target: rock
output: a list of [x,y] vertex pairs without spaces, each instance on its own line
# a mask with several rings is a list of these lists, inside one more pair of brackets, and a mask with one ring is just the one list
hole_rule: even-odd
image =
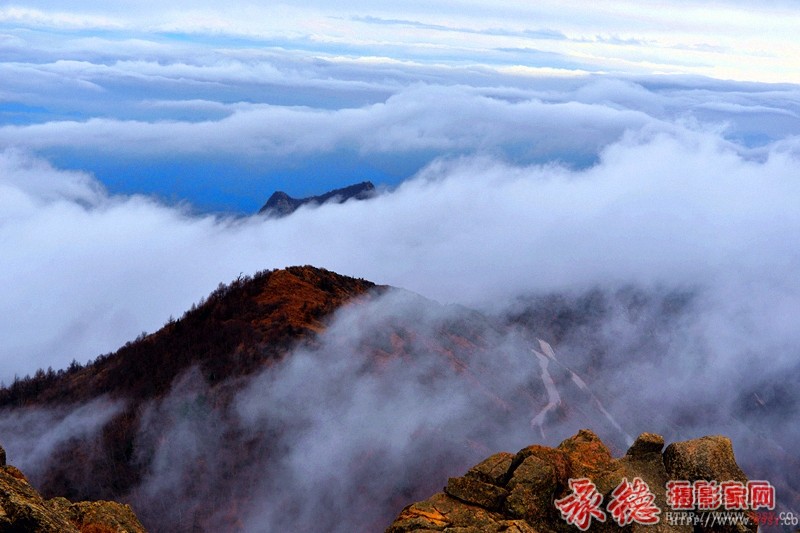
[[512,464],[514,458],[514,454],[502,452],[491,456],[477,465],[471,468],[465,475],[467,477],[473,477],[481,481],[495,485],[502,485],[505,483],[507,474]]
[[555,510],[552,503],[558,488],[559,479],[557,469],[553,464],[536,454],[530,454],[514,470],[513,474],[507,485],[510,493],[506,501],[505,509],[510,518],[522,518],[532,523],[554,515]]
[[25,475],[17,468],[11,465],[7,465],[3,467],[4,471],[10,475],[27,483],[28,481]]
[[664,446],[664,439],[662,436],[650,433],[642,433],[628,450],[626,454],[627,456],[636,457],[642,457],[652,453],[660,454]]
[[664,464],[671,479],[692,481],[701,480],[713,480],[726,481],[731,480],[746,482],[747,478],[736,462],[731,441],[725,436],[707,436],[698,439],[670,444],[664,452]]
[[111,501],[96,501],[92,502],[76,502],[72,507],[76,517],[75,522],[80,525],[81,532],[85,533],[92,528],[98,533],[102,532],[115,533],[146,533],[144,528],[129,505],[119,503]]
[[[517,454],[501,453],[492,456],[473,467],[462,477],[450,479],[444,493],[438,493],[427,500],[407,506],[385,533],[436,532],[460,533],[487,532],[529,533],[567,533],[579,530],[564,520],[554,502],[571,495],[570,479],[589,478],[603,498],[601,507],[606,513],[605,523],[594,519],[587,531],[596,532],[626,531],[640,533],[756,532],[756,524],[712,528],[699,525],[682,524],[667,517],[666,482],[672,479],[694,480],[699,479],[748,481],[736,463],[730,440],[724,437],[709,437],[671,444],[662,454],[664,440],[661,436],[649,433],[641,434],[623,457],[615,459],[602,441],[592,431],[582,430],[555,448],[534,445],[520,450]],[[644,482],[654,498],[654,505],[661,511],[658,524],[647,525],[634,522],[622,528],[615,522],[607,506],[613,497],[612,492],[626,480],[630,483]]]
[[465,477],[450,478],[445,489],[445,493],[464,502],[474,504],[490,510],[499,510],[508,495],[508,491],[495,485],[481,481],[475,477],[463,476]]
[[70,533],[145,533],[145,529],[139,521],[130,506],[114,502],[83,502],[73,503],[66,499],[58,497],[46,500],[32,487],[19,469],[9,465],[0,466],[0,532]]
[[[725,436],[707,436],[697,439],[673,443],[668,446],[664,452],[664,463],[669,479],[690,481],[705,480],[722,482],[731,481],[747,482],[747,478],[736,462],[731,441]],[[741,533],[757,530],[740,524],[728,526],[718,527],[712,530],[727,533]]]
[[418,533],[424,531],[451,531],[455,528],[465,528],[470,527],[482,532],[496,532],[501,530],[503,519],[501,514],[486,510],[480,507],[462,502],[443,493],[437,493],[426,501],[413,504],[405,508],[395,522],[387,529],[385,533],[403,533],[411,531]]
[[24,479],[20,479],[7,471],[7,467],[1,467],[0,472],[0,531],[27,531],[45,533],[79,533],[78,529],[65,514],[61,513],[49,506],[41,496]]

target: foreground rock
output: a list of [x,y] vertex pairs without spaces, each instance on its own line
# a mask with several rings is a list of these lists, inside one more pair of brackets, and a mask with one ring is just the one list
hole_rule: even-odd
[[25,477],[17,468],[5,464],[5,452],[0,448],[0,517],[0,532],[73,533],[145,533],[144,528],[128,505],[105,501],[73,503],[63,497],[46,500],[30,485]]
[[[582,430],[555,448],[534,445],[520,450],[517,454],[501,453],[492,456],[472,468],[462,477],[450,479],[443,491],[424,501],[407,506],[385,533],[427,532],[468,533],[487,532],[534,533],[579,531],[578,525],[569,525],[554,503],[574,494],[569,480],[589,479],[603,497],[600,508],[605,514],[603,523],[596,516],[588,524],[588,531],[674,532],[754,532],[758,529],[745,511],[729,512],[718,509],[719,513],[741,523],[730,525],[692,525],[681,522],[691,516],[705,517],[700,511],[678,513],[667,505],[666,483],[670,480],[698,481],[733,481],[746,484],[748,480],[736,463],[730,440],[720,435],[671,444],[663,453],[664,441],[659,435],[641,434],[623,458],[614,459],[609,450],[593,432]],[[623,528],[613,518],[609,504],[614,499],[613,491],[627,480],[633,485],[637,478],[646,483],[651,495],[652,503],[660,512],[651,514],[656,523],[646,524],[631,521]]]

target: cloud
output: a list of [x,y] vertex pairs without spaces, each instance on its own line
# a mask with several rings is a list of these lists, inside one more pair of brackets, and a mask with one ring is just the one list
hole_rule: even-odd
[[[483,152],[507,157],[517,164],[571,158],[581,164],[591,162],[600,148],[619,139],[622,131],[653,123],[695,120],[710,127],[725,124],[727,136],[743,144],[767,144],[798,129],[797,87],[789,86],[770,87],[669,77],[620,78],[579,76],[571,78],[533,77],[519,74],[532,69],[503,69],[504,74],[481,68],[441,68],[377,58],[367,61],[337,57],[318,58],[305,54],[245,50],[218,52],[181,48],[173,53],[140,51],[147,59],[133,60],[117,57],[109,61],[89,55],[43,63],[26,62],[0,65],[8,79],[6,99],[13,103],[9,113],[19,119],[0,127],[0,143],[51,156],[55,153],[79,169],[97,165],[96,146],[113,157],[126,156],[120,167],[129,166],[129,158],[204,156],[208,159],[245,155],[258,165],[287,169],[297,165],[297,156],[350,152],[367,164],[372,154],[421,155],[426,163],[439,155]],[[118,45],[101,39],[93,45],[106,51],[127,47],[128,40]],[[97,177],[109,184],[115,178],[104,171]],[[182,55],[191,51],[194,58],[189,62]]]
[[[603,400],[629,433],[657,430],[679,439],[718,429],[744,442],[749,466],[766,469],[754,450],[764,448],[782,465],[798,435],[784,421],[795,418],[798,404],[787,377],[796,375],[798,342],[800,198],[800,101],[797,85],[735,82],[696,76],[786,82],[792,79],[797,16],[787,3],[755,11],[741,2],[675,3],[668,9],[630,3],[586,7],[543,2],[535,9],[511,0],[491,9],[475,2],[350,5],[346,10],[320,0],[302,7],[219,6],[197,2],[120,8],[114,4],[30,2],[0,9],[0,42],[8,53],[0,64],[0,250],[1,381],[112,351],[144,330],[153,331],[223,282],[266,268],[309,263],[502,315],[548,293],[568,300],[598,289],[605,299],[603,320],[560,345],[558,357],[575,369],[591,369],[598,345],[611,363],[591,378],[593,390],[614,392]],[[137,172],[152,183],[162,179],[161,169],[177,166],[173,184],[156,190],[169,198],[184,187],[207,194],[259,194],[269,178],[305,169],[305,187],[320,186],[334,170],[325,161],[354,161],[354,173],[397,166],[399,186],[370,201],[303,209],[281,220],[197,214],[191,204],[168,205],[151,196],[119,194],[118,182]],[[414,446],[394,451],[380,432],[358,426],[358,419],[400,418],[403,443],[425,420],[405,419],[376,393],[390,390],[398,404],[429,411],[446,427],[471,413],[449,381],[440,390],[414,389],[420,375],[399,368],[410,388],[393,390],[382,380],[357,382],[354,399],[329,405],[328,421],[301,407],[319,402],[314,390],[300,391],[297,415],[315,429],[292,440],[317,451],[314,434],[341,442],[321,458],[355,462],[363,448],[357,436],[390,448],[388,466],[401,472]],[[189,375],[163,403],[150,406],[149,422],[170,438],[187,445],[185,458],[140,436],[154,450],[153,477],[138,496],[155,499],[180,487],[193,463],[211,464],[223,435],[195,439],[210,413],[194,401],[206,388],[200,377]],[[310,462],[296,448],[271,466],[300,483],[330,481],[330,465]],[[251,390],[237,400],[236,420],[253,429],[272,408]],[[319,354],[299,353],[293,363],[260,380],[312,380],[305,372]],[[662,323],[665,294],[692,295],[676,319]],[[21,427],[43,428],[67,412],[60,412],[15,419]],[[316,388],[345,387],[353,369],[331,367],[335,379]],[[455,405],[445,413],[425,400],[446,393]],[[32,465],[64,438],[47,434],[41,454],[22,463]],[[625,290],[642,291],[648,302],[631,311]],[[354,428],[351,440],[333,431],[335,417]],[[253,479],[247,487],[269,497],[277,488]],[[251,524],[284,517],[251,511]],[[541,373],[533,358],[522,377]],[[327,497],[336,498],[336,484],[324,484]],[[187,160],[199,171],[179,172]]]
[[112,192],[146,192],[170,199],[182,196],[202,208],[252,213],[275,188],[299,195],[322,193],[329,183],[352,175],[392,186],[437,158],[476,154],[498,157],[516,165],[554,161],[579,167],[594,163],[601,148],[618,140],[624,131],[648,126],[668,129],[677,121],[696,122],[706,128],[722,129],[726,137],[748,147],[763,147],[798,130],[797,88],[789,85],[769,86],[673,76],[616,77],[583,75],[553,76],[559,68],[454,63],[432,64],[409,57],[363,56],[345,50],[333,53],[279,49],[254,42],[209,43],[158,36],[75,35],[69,42],[54,42],[47,34],[22,32],[23,43],[14,48],[20,60],[1,64],[6,104],[0,105],[0,145],[33,152],[63,167],[93,172]]
[[167,6],[145,5],[125,8],[92,2],[72,3],[69,8],[29,0],[0,10],[0,29],[29,39],[30,31],[48,36],[47,54],[71,48],[62,46],[75,40],[73,32],[112,33],[113,40],[142,39],[160,42],[175,40],[184,51],[187,41],[205,47],[247,48],[268,46],[327,55],[380,56],[437,65],[534,66],[520,60],[518,55],[496,54],[496,49],[543,49],[550,58],[563,58],[564,66],[595,72],[644,75],[657,71],[759,81],[798,81],[787,62],[797,55],[794,35],[798,14],[787,4],[773,4],[755,9],[732,2],[689,4],[675,0],[654,9],[635,2],[623,2],[613,5],[565,5],[553,2],[539,2],[534,10],[515,1],[500,2],[491,9],[474,2],[405,3],[401,6],[351,2],[346,6],[325,1],[299,6],[287,2],[267,8],[240,1],[221,10],[218,6],[195,0]]
[[254,157],[293,157],[346,150],[365,155],[369,154],[503,152],[511,158],[529,161],[571,155],[577,159],[590,157],[603,145],[620,137],[626,129],[640,127],[653,119],[639,112],[573,102],[546,103],[533,99],[511,102],[485,96],[470,88],[417,85],[393,95],[383,102],[362,107],[332,110],[245,103],[228,106],[229,115],[217,120],[153,122],[93,118],[86,121],[64,121],[24,126],[7,126],[0,128],[0,142],[39,151],[62,149],[83,152],[100,148],[106,153],[134,154],[138,157],[192,154],[242,154]]
[[[476,86],[459,84],[401,84],[379,101],[352,107],[297,107],[200,99],[145,101],[150,108],[201,109],[216,116],[201,121],[91,119],[2,128],[5,143],[20,146],[0,154],[0,281],[5,290],[0,305],[4,382],[46,366],[58,368],[107,352],[182,313],[221,282],[266,268],[306,263],[412,290],[442,302],[464,304],[496,316],[513,316],[550,297],[583,306],[585,295],[599,294],[596,319],[561,340],[547,369],[563,402],[587,408],[599,399],[621,432],[601,412],[589,422],[602,421],[618,448],[639,431],[658,431],[672,441],[717,432],[732,436],[745,469],[788,488],[789,481],[777,465],[792,464],[789,451],[798,434],[784,422],[797,416],[798,404],[789,377],[797,374],[800,255],[796,237],[800,233],[796,88],[659,77],[636,78],[587,78]],[[507,420],[474,422],[483,405],[447,371],[441,381],[426,381],[441,362],[414,345],[419,364],[364,378],[358,359],[325,356],[349,353],[393,319],[407,319],[413,305],[401,298],[340,315],[318,351],[302,350],[250,383],[225,412],[208,406],[208,387],[197,373],[184,376],[166,400],[148,405],[137,448],[151,470],[131,497],[148,517],[163,516],[163,496],[186,490],[185,513],[214,491],[251,530],[264,523],[287,529],[317,520],[317,508],[365,506],[364,495],[387,494],[372,512],[359,515],[369,528],[412,499],[409,480],[450,458],[453,472],[493,450],[517,448],[543,439],[552,444],[587,422],[575,417],[560,425],[543,411],[549,398],[545,369],[531,353],[531,340],[495,332],[487,335],[492,355],[483,375],[501,398],[529,385],[530,403]],[[353,152],[363,159],[423,153],[427,162],[418,174],[369,201],[302,209],[284,219],[204,215],[145,196],[113,194],[89,173],[61,170],[36,153],[61,147],[132,157],[220,154],[287,159]],[[225,454],[231,435],[244,435],[258,468],[234,486],[224,481],[237,463]],[[189,65],[163,67],[125,64],[145,76],[234,76],[244,67],[208,71]],[[414,325],[429,334],[459,312],[452,309],[428,314]],[[42,452],[26,464],[52,453],[63,439],[23,434]],[[216,531],[224,515],[198,516],[200,527]],[[577,372],[595,397],[581,396],[567,369]],[[488,447],[466,452],[459,443],[474,438]],[[342,463],[355,472],[345,480],[336,478]],[[58,415],[36,416],[38,429]],[[264,452],[278,439],[281,454]],[[289,425],[277,438],[272,423]]]
[[124,406],[119,402],[111,401],[105,398],[98,398],[83,405],[61,406],[49,408],[28,408],[4,409],[0,418],[0,429],[3,435],[2,447],[6,450],[9,464],[17,466],[28,476],[35,478],[41,475],[56,453],[64,453],[64,446],[81,439],[91,440],[105,424],[121,411]]
[[[301,210],[291,217],[279,220],[200,216],[138,196],[110,196],[88,175],[55,170],[40,160],[8,151],[2,156],[4,204],[0,236],[6,251],[1,278],[8,289],[2,303],[5,381],[44,366],[64,367],[73,357],[81,361],[113,349],[145,330],[151,331],[182,312],[219,283],[246,272],[295,264],[312,264],[413,290],[440,300],[482,306],[499,305],[523,292],[587,288],[597,284],[690,285],[713,283],[730,291],[758,283],[777,285],[788,297],[796,293],[792,273],[799,260],[793,244],[800,222],[794,208],[798,195],[796,150],[765,150],[758,158],[714,133],[658,124],[631,132],[601,150],[598,164],[577,170],[552,164],[515,165],[488,156],[441,159],[395,190],[368,202]],[[577,121],[582,106],[574,106]]]
[[[531,427],[540,403],[540,366],[523,336],[493,328],[464,308],[444,307],[404,291],[393,291],[371,302],[341,310],[319,341],[318,349],[301,349],[241,385],[230,407],[211,408],[214,396],[196,370],[179,380],[168,397],[147,409],[136,448],[150,456],[150,468],[132,497],[137,508],[159,531],[220,530],[236,521],[245,531],[322,529],[331,531],[378,530],[406,503],[402,499],[422,496],[439,487],[441,475],[454,474],[489,450],[518,448],[540,435],[540,426]],[[566,437],[571,428],[549,418],[541,425],[550,440]],[[392,346],[397,341],[403,344],[403,359],[377,356],[373,351]],[[565,402],[571,402],[580,391],[564,386],[561,393]],[[241,449],[248,449],[248,467],[242,468]],[[169,511],[161,507],[167,493],[172,503]]]
[[[496,327],[461,306],[442,306],[402,290],[339,311],[314,348],[301,348],[261,373],[236,384],[238,392],[232,402],[219,402],[196,369],[179,379],[168,397],[152,403],[145,411],[137,442],[138,452],[150,467],[131,498],[145,520],[163,531],[220,530],[235,523],[245,531],[322,529],[329,531],[379,530],[405,505],[440,489],[447,476],[461,474],[466,467],[499,450],[514,451],[533,442],[554,445],[583,427],[592,427],[620,456],[638,432],[662,433],[669,442],[718,433],[732,437],[739,462],[753,479],[767,479],[779,487],[780,505],[790,505],[792,447],[798,428],[784,422],[796,416],[800,403],[785,376],[797,373],[796,353],[781,357],[777,348],[796,346],[796,328],[776,327],[773,320],[788,311],[794,317],[798,300],[758,289],[721,299],[718,286],[685,290],[628,288],[559,295],[567,310],[585,312],[566,331],[555,351],[515,329]],[[548,312],[535,302],[521,300],[513,312]],[[394,359],[379,353],[401,344],[403,357]]]

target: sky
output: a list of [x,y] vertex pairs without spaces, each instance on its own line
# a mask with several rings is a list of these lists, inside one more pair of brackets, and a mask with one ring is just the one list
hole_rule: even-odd
[[[774,2],[756,9],[743,2],[541,2],[499,2],[489,7],[477,2],[381,2],[227,3],[224,8],[212,2],[131,3],[78,1],[0,3],[0,148],[15,148],[42,158],[59,169],[90,172],[111,194],[146,194],[168,204],[189,203],[197,212],[253,213],[279,188],[295,196],[316,195],[335,187],[366,180],[392,189],[438,158],[485,153],[523,164],[556,159],[578,167],[594,163],[598,147],[614,138],[606,129],[621,132],[646,118],[636,110],[661,120],[683,114],[722,123],[732,116],[751,125],[738,133],[746,143],[762,143],[787,133],[785,122],[796,110],[793,83],[800,81],[800,44],[795,36],[800,17],[792,2]],[[544,120],[535,107],[564,102],[572,114],[580,113],[579,104],[605,104],[615,116],[589,118],[581,133],[587,145],[578,148],[531,137],[524,127]],[[643,102],[649,91],[663,97],[661,102]],[[785,121],[762,129],[752,121]]]
[[[444,304],[461,304],[489,313],[505,313],[526,296],[636,287],[651,295],[678,290],[697,295],[692,314],[664,334],[670,349],[657,360],[612,367],[592,385],[597,391],[621,390],[608,409],[627,413],[631,429],[656,418],[627,410],[628,397],[656,407],[670,405],[676,418],[691,412],[694,398],[711,409],[718,423],[696,427],[749,435],[725,426],[724,413],[750,385],[764,402],[783,402],[796,419],[799,401],[785,391],[796,390],[800,322],[800,54],[800,11],[793,0],[768,3],[658,1],[530,2],[333,2],[319,0],[302,3],[170,2],[0,2],[0,362],[0,381],[93,358],[161,326],[224,283],[264,269],[309,264],[413,291]],[[372,200],[302,209],[283,219],[267,219],[253,214],[277,188],[298,198],[370,179],[382,193]],[[638,344],[637,319],[621,312],[596,332],[596,340],[622,349]],[[797,436],[778,418],[762,429],[789,443]],[[75,431],[93,432],[98,422],[79,409],[74,415]],[[594,341],[587,337],[583,346],[561,347],[575,358]],[[759,443],[753,440],[748,458],[756,463]],[[704,388],[685,377],[703,375]],[[48,427],[61,413],[36,423]]]

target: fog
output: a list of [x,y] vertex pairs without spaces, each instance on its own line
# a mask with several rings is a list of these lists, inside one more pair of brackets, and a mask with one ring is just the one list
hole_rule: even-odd
[[[533,442],[555,444],[584,426],[596,430],[621,454],[634,435],[649,430],[674,441],[718,432],[728,435],[747,474],[774,482],[782,506],[797,505],[791,492],[798,466],[791,450],[797,439],[797,392],[800,290],[798,286],[798,162],[792,138],[755,152],[704,128],[676,124],[627,132],[599,152],[597,164],[582,169],[554,164],[517,165],[489,156],[441,158],[396,189],[367,201],[303,209],[284,219],[204,217],[147,198],[109,195],[90,175],[60,171],[40,159],[17,152],[4,153],[3,264],[3,344],[6,378],[114,347],[180,313],[219,282],[267,267],[307,263],[409,289],[445,304],[430,303],[404,292],[340,313],[315,350],[298,350],[281,364],[246,383],[230,404],[220,406],[198,372],[177,381],[169,397],[147,406],[135,446],[148,474],[129,497],[147,524],[171,530],[197,525],[211,532],[233,521],[248,531],[308,530],[322,522],[329,531],[378,530],[405,504],[439,489],[446,479],[496,450],[514,451]],[[523,335],[497,326],[478,326],[483,343],[474,350],[455,350],[466,366],[455,363],[425,339],[442,339],[443,324],[458,323],[469,311],[451,304],[468,305],[500,320],[536,308],[549,293],[581,310],[580,299],[592,290],[603,297],[594,318],[557,337],[547,330]],[[6,416],[10,460],[34,472],[52,447],[77,433],[91,435],[103,422],[90,406],[63,419],[73,433],[37,433],[59,414],[21,413]],[[417,334],[406,347],[406,358],[375,360],[364,347],[385,337],[390,328],[411,322]],[[536,334],[554,345],[555,358],[543,369]],[[589,389],[575,388],[574,372]],[[91,412],[90,423],[73,424]]]
[[91,444],[102,427],[125,407],[121,401],[112,401],[105,398],[98,398],[84,405],[64,405],[45,409],[39,408],[30,408],[4,409],[0,414],[0,432],[2,436],[2,445],[11,460],[7,462],[21,469],[25,475],[35,479],[43,475],[45,469],[56,457],[55,452],[67,445],[80,443],[82,453],[90,453]]
[[[187,0],[167,5],[21,0],[0,9],[0,382],[93,359],[179,316],[222,283],[269,268],[308,264],[399,288],[379,299],[339,311],[315,348],[299,348],[265,372],[213,391],[196,368],[176,380],[169,395],[142,406],[134,456],[146,474],[126,498],[152,529],[218,531],[233,524],[247,531],[380,531],[404,505],[440,489],[446,479],[492,453],[540,442],[553,445],[585,426],[596,431],[620,454],[640,431],[660,432],[669,441],[722,432],[732,438],[739,461],[750,476],[773,481],[783,508],[800,509],[797,456],[800,362],[800,101],[796,5],[784,0],[755,8],[738,0],[706,2],[525,3],[427,2],[283,2],[267,6]],[[79,441],[89,451],[102,444],[102,426],[125,407],[101,398],[89,404],[0,412],[0,444],[32,480]],[[269,219],[253,214],[275,189],[308,196],[368,179],[375,181],[381,194],[367,201],[302,208],[284,219]]]
[[[720,298],[710,286],[683,291],[626,289],[615,290],[610,286],[594,291],[586,308],[585,295],[561,293],[562,305],[585,313],[558,336],[555,351],[524,329],[505,328],[498,319],[488,320],[461,306],[444,306],[398,289],[376,300],[340,309],[315,348],[298,348],[280,363],[240,384],[232,403],[222,404],[195,369],[176,382],[169,396],[148,406],[135,444],[148,471],[130,499],[142,518],[157,531],[221,530],[234,524],[246,531],[380,531],[404,505],[440,490],[448,476],[460,475],[469,466],[498,451],[514,451],[533,443],[555,445],[585,426],[598,433],[618,456],[644,431],[662,434],[670,442],[717,433],[732,438],[737,459],[751,479],[768,479],[777,487],[781,511],[797,506],[796,480],[797,460],[792,451],[799,429],[788,422],[798,416],[798,399],[792,386],[798,369],[796,328],[784,329],[779,322],[787,310],[781,302],[766,306],[774,295],[755,287],[731,305],[730,294]],[[512,315],[543,306],[543,301],[526,300],[504,311]],[[399,343],[401,356],[380,355]],[[542,333],[553,341],[553,330]]]
[[411,290],[445,303],[459,303],[482,309],[499,309],[523,293],[589,289],[597,285],[713,287],[712,294],[740,320],[736,307],[764,308],[765,324],[736,324],[736,330],[765,330],[791,335],[798,288],[794,273],[798,264],[797,234],[800,229],[797,142],[792,136],[754,151],[703,127],[660,123],[631,130],[598,151],[596,164],[580,169],[553,163],[519,165],[491,155],[469,155],[439,158],[397,188],[369,201],[302,209],[286,219],[197,215],[187,207],[165,205],[149,197],[111,195],[89,174],[59,170],[40,158],[18,151],[3,152],[0,236],[4,254],[0,277],[4,286],[2,336],[3,382],[45,367],[64,368],[74,357],[81,362],[112,350],[143,332],[156,330],[172,316],[179,316],[220,282],[267,268],[309,264]]

